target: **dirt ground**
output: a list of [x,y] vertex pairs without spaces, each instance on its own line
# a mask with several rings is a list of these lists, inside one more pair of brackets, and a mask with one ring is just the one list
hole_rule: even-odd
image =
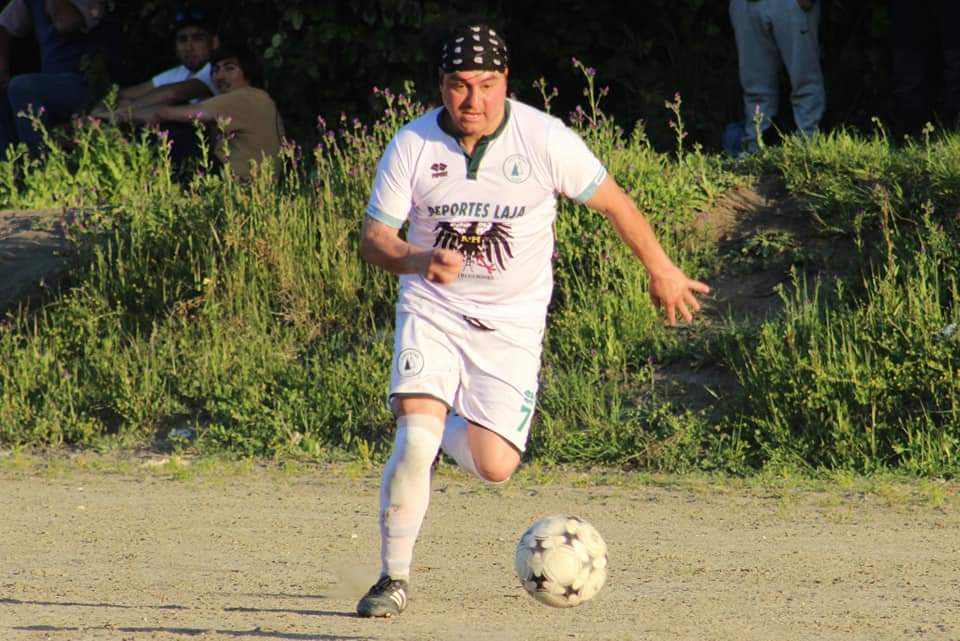
[[[45,473],[0,471],[0,637],[3,641],[189,639],[476,641],[480,640],[523,641],[657,639],[684,640],[960,640],[960,511],[954,486],[943,491],[947,501],[913,500],[910,488],[870,494],[851,490],[792,491],[584,482],[584,478],[522,476],[501,488],[490,488],[445,465],[434,479],[431,506],[417,550],[410,608],[396,620],[363,620],[354,615],[355,602],[378,574],[377,474],[347,474],[345,467],[289,473],[259,470],[242,474],[178,480],[155,471]],[[609,545],[610,579],[595,600],[570,610],[555,610],[535,602],[522,591],[511,567],[515,541],[534,518],[551,513],[576,513],[595,524]]]
[[64,255],[68,248],[60,222],[62,210],[0,210],[0,312],[19,303],[26,303],[27,298],[39,292],[41,288],[55,283],[65,263]]

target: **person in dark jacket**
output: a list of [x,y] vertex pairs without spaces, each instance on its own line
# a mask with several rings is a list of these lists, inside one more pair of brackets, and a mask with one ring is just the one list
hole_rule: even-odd
[[[32,154],[40,154],[43,146],[42,137],[29,118],[22,115],[32,111],[46,127],[62,123],[85,107],[90,97],[90,87],[83,70],[84,62],[102,51],[103,41],[100,25],[105,10],[103,0],[11,0],[0,13],[0,155],[5,154],[9,145],[24,142]],[[36,39],[40,50],[41,67],[39,72],[10,76],[11,38],[32,36]]]

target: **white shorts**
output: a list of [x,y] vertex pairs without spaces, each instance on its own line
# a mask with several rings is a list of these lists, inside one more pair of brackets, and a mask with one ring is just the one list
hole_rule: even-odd
[[397,311],[394,351],[389,396],[422,395],[436,398],[468,420],[500,435],[522,452],[525,448],[535,407],[543,334],[542,327],[518,327],[502,321],[491,322],[465,317],[433,303],[418,302],[415,308],[407,306]]

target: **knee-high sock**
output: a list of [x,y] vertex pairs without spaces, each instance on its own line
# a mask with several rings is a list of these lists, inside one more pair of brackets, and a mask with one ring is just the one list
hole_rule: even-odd
[[431,467],[440,445],[443,423],[437,418],[423,413],[399,417],[394,450],[383,472],[380,495],[380,517],[382,573],[396,579],[409,579],[414,546],[429,504]]
[[470,446],[468,436],[468,422],[461,416],[451,412],[447,416],[444,428],[441,450],[455,460],[462,469],[477,477],[482,479],[476,466]]

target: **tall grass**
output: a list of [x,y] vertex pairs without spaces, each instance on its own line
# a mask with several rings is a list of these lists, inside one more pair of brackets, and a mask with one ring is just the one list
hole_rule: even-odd
[[[808,140],[792,139],[740,165],[686,145],[680,96],[665,104],[677,141],[670,154],[655,151],[638,125],[629,136],[603,113],[593,71],[575,62],[584,74],[587,102],[568,119],[650,218],[667,252],[689,275],[705,279],[725,268],[715,244],[694,223],[697,214],[733,185],[760,174],[778,173],[827,236],[849,236],[862,252],[851,273],[825,274],[795,287],[782,316],[757,325],[699,325],[691,330],[668,330],[647,297],[647,275],[602,216],[564,200],[557,219],[556,290],[550,307],[538,408],[528,456],[541,461],[615,465],[677,471],[700,468],[746,472],[771,466],[865,470],[896,468],[920,474],[955,474],[958,440],[957,266],[960,258],[956,245],[960,141],[945,135],[895,149],[881,130],[867,137],[844,132]],[[8,446],[55,445],[114,447],[151,445],[243,454],[378,459],[387,449],[393,424],[385,400],[397,279],[359,260],[358,234],[377,161],[394,130],[424,110],[406,94],[378,93],[385,106],[382,117],[369,125],[344,116],[333,127],[318,119],[320,143],[311,151],[287,144],[278,165],[261,166],[248,185],[204,170],[180,176],[170,166],[168,149],[145,134],[132,137],[109,123],[90,120],[75,123],[70,146],[53,146],[43,164],[16,153],[0,164],[0,200],[5,207],[62,207],[75,249],[65,283],[38,309],[11,311],[0,326],[0,441]],[[665,360],[700,362],[712,359],[737,377],[740,391],[696,411],[658,382],[658,365]]]
[[801,284],[787,300],[783,318],[765,323],[754,333],[744,333],[728,347],[728,359],[743,385],[739,406],[726,423],[748,442],[752,466],[827,467],[869,472],[881,469],[901,469],[920,474],[956,474],[960,441],[960,359],[958,293],[960,254],[955,240],[959,227],[955,186],[960,178],[960,140],[953,133],[894,149],[881,132],[867,140],[844,132],[806,142],[793,140],[764,159],[781,173],[794,192],[808,201],[811,214],[829,230],[855,239],[861,252],[857,270]]

